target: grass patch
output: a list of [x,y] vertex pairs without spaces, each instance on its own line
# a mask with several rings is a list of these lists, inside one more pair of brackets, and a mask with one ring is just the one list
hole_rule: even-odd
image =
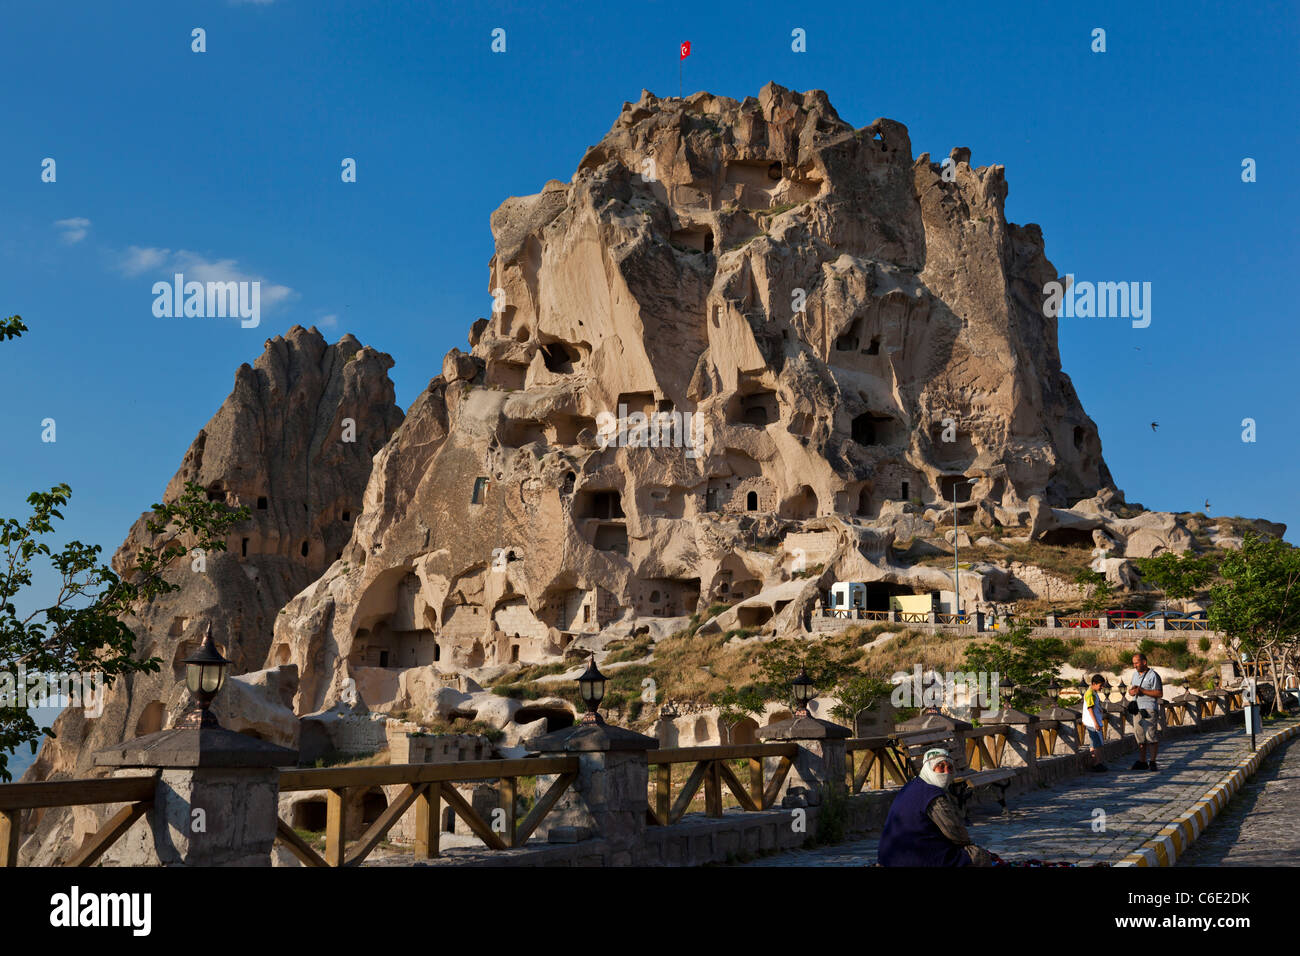
[[380,766],[389,764],[389,753],[386,747],[376,751],[361,753],[345,753],[332,750],[315,759],[314,768],[320,768]]
[[550,695],[531,685],[519,683],[495,684],[491,689],[493,693],[499,696],[522,700],[533,700]]
[[804,204],[802,203],[788,202],[779,204],[765,209],[747,208],[745,211],[756,217],[760,217],[773,218]]
[[512,673],[499,678],[497,684],[506,684],[527,683],[535,681],[541,677],[559,674],[571,669],[574,665],[570,663],[559,662],[544,664],[527,665]]
[[[655,646],[654,659],[643,671],[656,682],[658,699],[671,698],[705,707],[710,706],[713,696],[720,693],[728,686],[738,687],[758,682],[760,674],[753,659],[756,648],[752,646],[730,652],[724,651],[723,646],[729,638],[722,633],[700,634],[692,627],[662,639]],[[642,667],[634,665],[630,670],[642,671]]]
[[765,235],[765,233],[756,233],[756,234],[742,240],[737,243],[733,243],[725,248],[723,252],[729,252],[738,250],[743,248],[760,236]]
[[941,632],[933,634],[909,629],[881,647],[867,650],[861,666],[864,672],[890,674],[901,671],[910,673],[918,663],[925,669],[932,668],[941,671],[966,670],[963,661],[966,647],[974,642],[974,638],[954,636]]
[[630,643],[619,641],[611,642],[606,649],[614,651],[604,659],[603,663],[609,664],[642,659],[653,650],[654,642],[646,635],[642,635]]
[[484,736],[494,743],[504,737],[504,731],[488,723],[482,721],[460,718],[449,721],[443,720],[434,720],[423,725],[422,731],[411,736],[434,736],[464,734],[470,734]]

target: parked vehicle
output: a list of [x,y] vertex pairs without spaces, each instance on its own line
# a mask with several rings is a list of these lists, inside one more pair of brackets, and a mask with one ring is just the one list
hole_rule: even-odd
[[1155,611],[1144,615],[1130,626],[1142,629],[1155,629],[1159,620],[1163,619],[1166,630],[1190,629],[1185,626],[1191,621],[1203,621],[1207,619],[1207,613],[1203,611],[1187,612]]
[[1121,609],[1112,609],[1106,611],[1109,627],[1113,629],[1117,628],[1122,629],[1135,627],[1137,621],[1141,619],[1143,613],[1137,610]]

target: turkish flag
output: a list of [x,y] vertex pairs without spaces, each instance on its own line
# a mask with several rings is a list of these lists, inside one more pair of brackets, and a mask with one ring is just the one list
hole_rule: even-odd
[[680,51],[680,55],[679,59],[685,59],[690,55],[691,49],[690,41],[686,41],[681,44]]

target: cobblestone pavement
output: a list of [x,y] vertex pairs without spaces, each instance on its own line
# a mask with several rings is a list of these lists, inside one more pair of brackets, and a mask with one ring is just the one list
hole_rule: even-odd
[[1177,862],[1176,866],[1300,866],[1300,737],[1279,748],[1264,761],[1255,775]]
[[[1005,813],[996,806],[973,808],[969,830],[976,843],[1011,861],[1035,859],[1084,865],[1117,862],[1190,807],[1236,765],[1249,750],[1249,739],[1240,729],[1183,738],[1160,744],[1158,772],[1128,770],[1137,754],[1130,754],[1120,763],[1110,763],[1108,773],[1085,773],[1011,799]],[[874,863],[879,833],[860,840],[823,848],[790,851],[740,864],[748,866],[852,866]],[[1300,746],[1290,765],[1289,777],[1285,768],[1267,808],[1277,815],[1300,809]],[[1300,820],[1293,816],[1284,824],[1277,820],[1271,830],[1286,830],[1292,847],[1300,851]],[[1213,839],[1218,822],[1189,851],[1188,861],[1195,859],[1202,840]],[[1227,809],[1229,826],[1235,812],[1248,813],[1250,808],[1239,808],[1240,795]],[[1233,838],[1225,836],[1221,853],[1231,853]],[[1247,826],[1258,829],[1269,825],[1252,820]],[[1244,857],[1224,862],[1246,863]]]

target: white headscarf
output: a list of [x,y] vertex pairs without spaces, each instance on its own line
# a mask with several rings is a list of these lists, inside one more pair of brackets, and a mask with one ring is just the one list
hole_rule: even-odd
[[932,769],[933,765],[941,761],[951,762],[950,754],[947,750],[940,748],[934,748],[929,750],[924,754],[920,776],[925,782],[945,790],[950,786],[952,776],[951,772],[947,773],[937,773]]

